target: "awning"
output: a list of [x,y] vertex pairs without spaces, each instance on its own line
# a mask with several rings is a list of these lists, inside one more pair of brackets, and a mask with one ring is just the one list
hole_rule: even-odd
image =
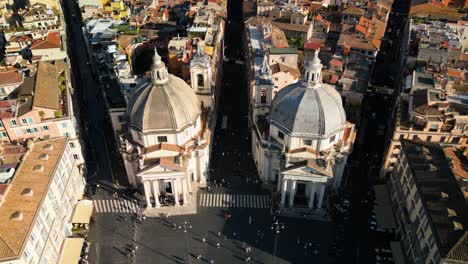
[[77,264],[79,261],[84,241],[84,238],[66,238],[63,246],[59,261],[58,263],[61,264]]
[[391,229],[395,228],[394,220],[393,215],[389,194],[387,189],[385,185],[375,185],[374,188],[376,200],[375,198],[376,203],[375,207],[375,211],[377,222],[377,227],[384,229]]
[[401,245],[401,242],[395,241],[391,241],[390,244],[392,252],[393,262],[396,264],[405,264],[405,257],[404,257]]
[[75,207],[71,222],[73,224],[89,224],[90,220],[93,210],[93,201],[84,199],[78,202]]

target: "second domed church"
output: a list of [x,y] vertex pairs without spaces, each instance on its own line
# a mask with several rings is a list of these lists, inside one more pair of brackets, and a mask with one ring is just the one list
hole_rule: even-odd
[[271,75],[266,55],[255,84],[251,101],[252,115],[252,152],[261,179],[267,182],[276,183],[279,197],[279,202],[282,207],[304,206],[313,209],[323,209],[326,196],[326,192],[335,190],[340,187],[347,158],[351,151],[355,136],[354,125],[347,121],[340,94],[332,86],[322,83],[322,65],[316,50],[315,56],[306,63],[301,81],[285,87],[276,94],[272,94],[273,86],[271,79]]

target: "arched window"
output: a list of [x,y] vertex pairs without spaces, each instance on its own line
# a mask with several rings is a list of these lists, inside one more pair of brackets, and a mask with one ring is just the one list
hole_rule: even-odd
[[197,77],[197,85],[200,87],[204,87],[204,78],[202,74],[198,74]]

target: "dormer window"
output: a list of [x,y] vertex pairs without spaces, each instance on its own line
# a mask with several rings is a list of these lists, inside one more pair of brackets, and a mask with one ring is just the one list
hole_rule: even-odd
[[45,153],[43,153],[39,155],[39,159],[42,160],[48,160],[49,159],[49,155]]
[[44,166],[42,165],[36,165],[33,167],[33,171],[43,172],[42,171],[44,170]]
[[53,148],[52,144],[47,144],[42,148],[45,150],[49,150],[49,151],[53,150]]
[[33,192],[32,188],[26,188],[22,191],[21,195],[26,196],[33,196],[34,192]]
[[15,212],[11,214],[10,219],[12,220],[19,221],[23,220],[24,216],[22,212],[18,211],[15,211]]

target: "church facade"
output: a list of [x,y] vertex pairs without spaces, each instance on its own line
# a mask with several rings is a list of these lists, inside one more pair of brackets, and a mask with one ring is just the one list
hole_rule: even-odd
[[192,87],[180,78],[169,73],[165,64],[155,49],[151,74],[151,78],[146,82],[134,90],[128,104],[126,113],[127,125],[119,136],[124,149],[123,154],[129,179],[132,184],[143,190],[146,207],[145,214],[150,215],[157,215],[161,208],[177,207],[179,212],[193,205],[196,193],[196,188],[206,186],[210,153],[210,144],[211,132],[208,126],[208,119],[210,118],[211,80],[210,57],[203,53],[202,45],[200,43],[191,66]]
[[252,128],[252,152],[259,175],[262,180],[275,186],[278,206],[285,209],[298,207],[311,211],[317,210],[324,211],[327,194],[340,188],[347,159],[351,152],[355,136],[354,125],[347,121],[341,98],[338,92],[331,86],[322,83],[322,66],[316,50],[315,56],[306,62],[301,82],[290,84],[281,90],[272,98],[273,87],[271,77],[271,73],[266,57],[258,75],[251,100]]

